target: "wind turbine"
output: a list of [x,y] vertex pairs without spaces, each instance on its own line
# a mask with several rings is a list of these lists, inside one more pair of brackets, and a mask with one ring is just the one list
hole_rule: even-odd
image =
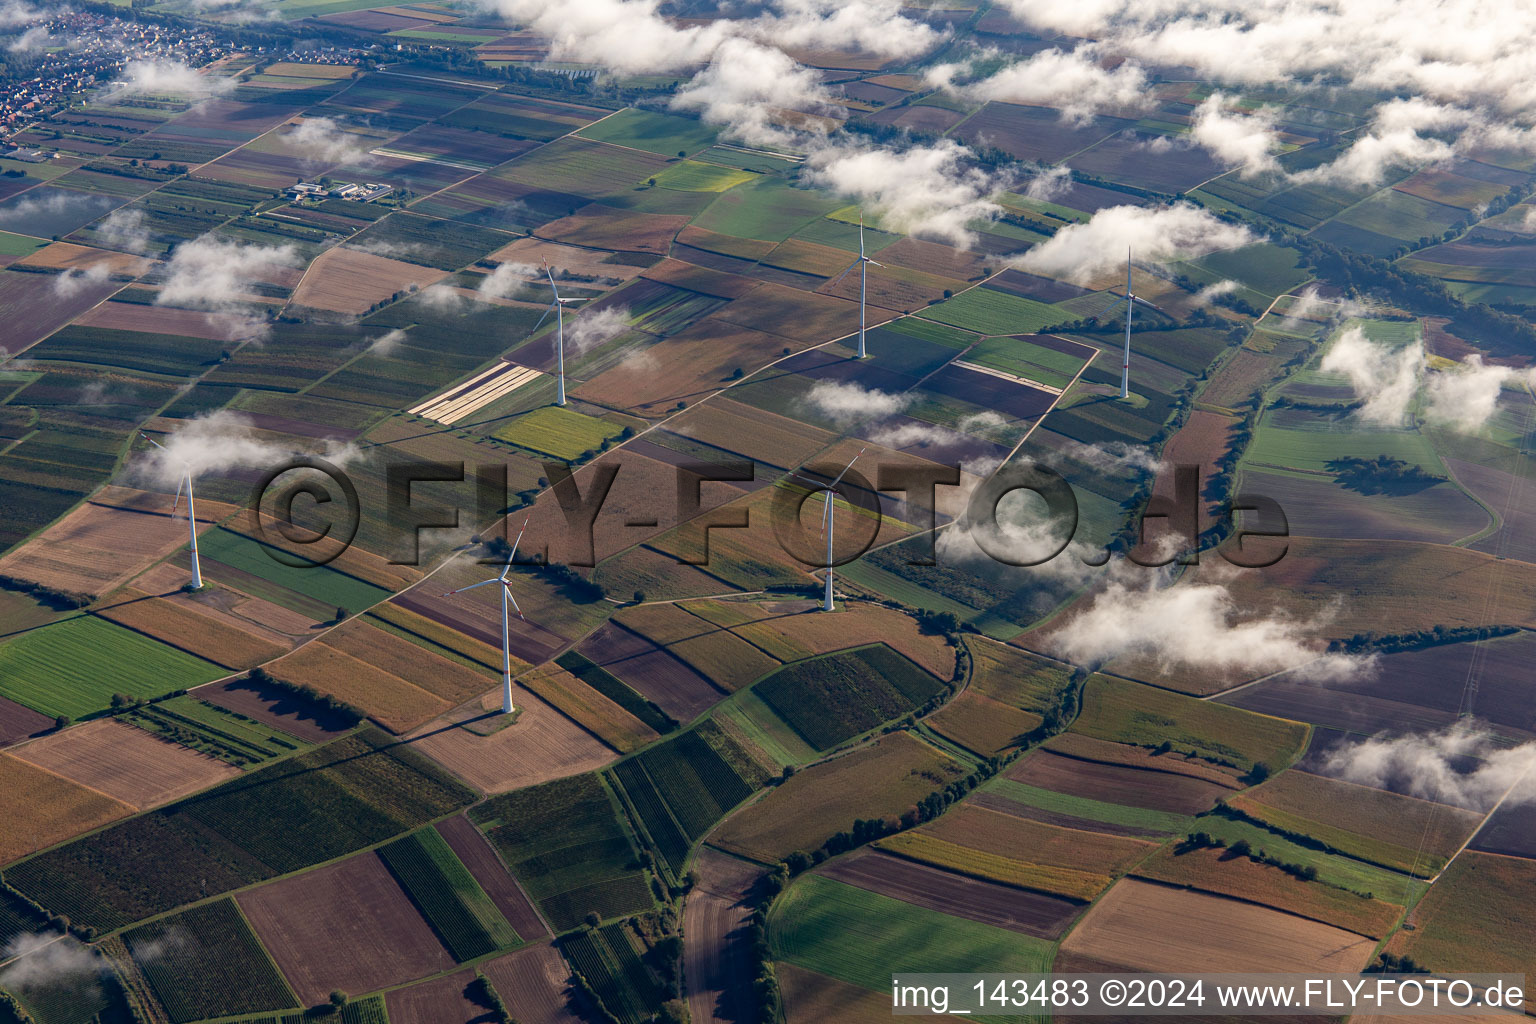
[[[203,585],[201,578],[191,469],[189,465],[184,471],[178,490],[172,513],[174,517],[179,506],[182,490],[185,489],[188,507],[192,578],[191,585],[192,589],[200,589]],[[168,450],[144,432],[140,431],[141,437],[162,451]]]
[[535,333],[551,311],[557,311],[557,356],[558,386],[557,405],[562,406],[566,405],[563,345],[563,305],[585,301],[579,298],[561,298],[549,265],[546,260],[543,264],[553,295],[553,300],[533,329]]
[[826,505],[823,516],[823,529],[827,544],[827,563],[823,611],[830,612],[834,610],[833,584],[834,552],[834,510],[837,486],[858,459],[867,449],[861,449],[830,484],[825,484],[812,480],[797,473],[792,474],[826,492]]
[[529,521],[526,519],[508,555],[506,564],[499,576],[445,593],[444,597],[496,583],[501,584],[502,638],[502,660],[503,690],[502,711],[505,715],[513,711],[510,667],[509,608],[516,610],[520,618],[526,619],[510,592],[510,584],[507,579],[517,547]]
[[1133,294],[1131,276],[1131,251],[1128,247],[1127,262],[1127,280],[1125,292],[1126,316],[1124,351],[1122,369],[1122,382],[1120,398],[1124,399],[1129,397],[1129,372],[1131,349],[1131,330],[1133,305],[1137,302],[1151,306],[1147,301]]
[[856,266],[861,269],[860,290],[860,325],[858,339],[858,359],[866,358],[866,309],[867,287],[867,269],[870,264],[881,268],[885,266],[866,256],[864,241],[864,226],[861,212],[860,219],[860,241],[858,258],[840,273],[832,282],[833,286]]

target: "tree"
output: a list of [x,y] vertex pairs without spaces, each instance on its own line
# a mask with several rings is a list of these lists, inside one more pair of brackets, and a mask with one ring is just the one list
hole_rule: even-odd
[[344,1007],[348,1004],[349,998],[346,992],[339,990],[333,990],[328,997],[331,1005],[339,1009]]
[[601,921],[600,915],[595,911],[589,911],[583,918],[585,924],[592,928],[596,928],[600,925]]
[[343,606],[337,606],[335,613],[335,621],[339,623],[348,617],[348,610]]
[[72,723],[72,719],[68,716],[60,714],[54,719],[54,726],[55,730],[62,730],[66,728]]
[[633,599],[635,604],[641,604],[645,602],[646,598],[646,593],[642,590],[636,589],[633,594]]

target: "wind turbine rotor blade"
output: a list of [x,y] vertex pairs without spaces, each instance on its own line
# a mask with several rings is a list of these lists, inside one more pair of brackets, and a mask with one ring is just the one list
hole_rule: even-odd
[[518,614],[520,618],[525,619],[525,617],[521,611],[513,595],[509,584],[504,579],[502,582],[505,594],[512,607]]
[[866,257],[864,261],[868,264],[876,267],[885,268],[885,265],[873,260]]
[[530,335],[537,332],[538,329],[547,318],[549,313],[557,307],[558,303],[553,300],[550,305],[546,307],[544,312],[536,323],[534,328],[530,331]]
[[446,597],[495,583],[502,582],[499,578],[493,578],[455,590],[443,593],[441,596]]
[[857,460],[864,454],[867,449],[861,448],[859,452],[854,456],[839,475],[834,479],[829,487],[829,490],[836,487],[841,481]]
[[188,477],[184,476],[179,483],[172,511],[173,517],[177,514],[179,507],[183,491],[186,487],[189,481]]
[[161,450],[165,450],[163,445],[156,441],[146,433],[140,430],[140,435],[142,438]]
[[513,543],[507,559],[507,564],[502,573],[500,579],[505,582],[507,576],[510,571],[511,566],[522,537],[531,518],[531,514],[526,519]]
[[863,259],[862,257],[854,261],[850,264],[829,283],[829,286],[833,286],[840,282],[853,269],[859,266]]

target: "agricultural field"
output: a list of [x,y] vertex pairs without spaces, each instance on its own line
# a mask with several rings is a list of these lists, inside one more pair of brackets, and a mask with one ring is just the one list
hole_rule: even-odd
[[559,932],[576,926],[589,911],[606,919],[649,909],[653,900],[613,795],[596,774],[585,774],[547,783],[492,799],[471,811],[471,819],[480,827],[547,918]]
[[[883,1020],[891,970],[1361,970],[1381,948],[1437,969],[1527,969],[1536,827],[1513,800],[1487,820],[1380,757],[1381,742],[1411,734],[1424,777],[1451,781],[1536,739],[1528,672],[1536,623],[1536,516],[1528,514],[1536,308],[1536,161],[1475,118],[1499,97],[1455,103],[1409,147],[1388,130],[1422,99],[1318,46],[1319,67],[1233,84],[1203,56],[1176,68],[1150,50],[1087,68],[1110,89],[1060,88],[1060,72],[1130,15],[1088,10],[1075,26],[971,2],[739,15],[735,29],[699,5],[629,5],[638,20],[523,18],[457,4],[264,0],[249,12],[170,0],[150,35],[93,7],[41,50],[19,24],[7,60],[27,82],[0,167],[0,693],[0,984],[41,1024],[459,1024],[641,1024],[687,1014],[699,1024],[765,1017],[758,957],[770,959],[788,1024]],[[361,506],[355,541],[325,565],[291,565],[257,540],[244,507],[266,469],[301,453],[341,466]],[[1077,496],[1075,544],[1048,567],[1004,566],[979,551],[967,499],[1031,461],[1056,468]],[[886,485],[878,518],[839,504],[835,547],[872,534],[868,551],[835,571],[837,612],[822,614],[818,501],[800,510],[804,551],[787,551],[771,506],[857,455],[869,484],[960,467],[930,522],[914,491]],[[1189,462],[1202,465],[1201,561],[1141,575],[1137,523]],[[1279,502],[1290,526],[1282,560],[1261,570],[1230,567],[1229,504],[1256,493]],[[188,590],[187,531],[142,432],[197,476],[202,589]],[[513,714],[502,712],[503,623],[494,586],[473,592],[526,519],[507,635]],[[1156,586],[1212,602],[1209,642],[1176,644]],[[1500,83],[1485,18],[1436,79]],[[464,466],[464,479],[414,482],[415,549],[393,469],[433,462]],[[103,32],[130,83],[56,76],[96,46]],[[88,961],[78,986],[15,980],[28,961]],[[1277,673],[1223,642],[1245,624],[1274,641]],[[289,490],[303,524],[333,523],[337,494]],[[1125,274],[1137,296],[1127,398],[1119,398]],[[1147,38],[1181,38],[1188,10],[1143,11]],[[1080,629],[1119,600],[1132,644]],[[1032,530],[1030,497],[1000,505],[1010,543]],[[555,331],[544,266],[573,306]],[[690,481],[699,464],[751,468],[739,479]],[[766,890],[767,950],[754,950],[753,911]],[[560,336],[571,404],[553,405]],[[1353,328],[1387,354],[1351,357]],[[1259,11],[1253,29],[1308,35]],[[1250,125],[1241,154],[1213,139]],[[794,878],[759,883],[786,858]]]
[[207,1018],[293,1008],[298,1003],[233,900],[227,898],[173,915],[123,933],[124,942],[158,999],[175,1024]]
[[898,817],[920,799],[967,774],[964,767],[946,754],[904,731],[885,736],[873,744],[798,772],[763,798],[735,814],[711,836],[712,845],[766,863],[774,863],[793,852],[813,850],[837,832],[848,829],[856,818]]
[[753,692],[812,747],[823,751],[885,722],[910,712],[940,691],[939,681],[882,644],[787,665],[756,685]]
[[[304,1006],[323,1002],[331,991],[364,992],[421,978],[451,968],[455,961],[377,853],[367,852],[337,863],[245,892],[235,897],[239,908]],[[313,928],[316,913],[333,924],[325,929]]]
[[115,719],[97,719],[9,749],[11,755],[132,806],[136,810],[149,809],[197,792],[239,774],[233,765]]
[[888,992],[892,971],[966,971],[978,963],[995,964],[1001,971],[1032,972],[1048,970],[1051,944],[1020,933],[951,916],[812,873],[802,877],[777,901],[769,921],[769,937],[775,958],[878,992]]
[[520,938],[437,830],[428,828],[379,848],[378,855],[408,894],[456,960],[464,963],[495,951],[520,945]]
[[111,930],[199,899],[314,865],[395,836],[469,803],[471,792],[414,753],[391,745],[382,734],[366,731],[245,774],[204,793],[60,847],[8,869],[8,882],[40,903],[103,930]]
[[6,863],[133,813],[134,807],[6,754],[0,754],[0,778],[5,782],[3,802],[7,820],[13,823],[0,843],[0,862]]
[[[1263,907],[1185,889],[1125,878],[1099,900],[1061,945],[1061,953],[1086,956],[1119,970],[1180,971],[1195,963],[1229,972],[1274,971],[1355,973],[1371,960],[1375,941],[1340,928]],[[1162,942],[1147,942],[1148,934],[1161,935]]]
[[208,681],[225,674],[218,666],[92,615],[79,615],[40,627],[0,643],[0,694],[46,715],[82,717],[107,707],[113,694],[126,692],[147,700]]

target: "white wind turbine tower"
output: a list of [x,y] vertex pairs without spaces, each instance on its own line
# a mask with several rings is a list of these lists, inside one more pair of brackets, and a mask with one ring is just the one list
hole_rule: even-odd
[[[182,490],[186,492],[188,511],[187,515],[189,526],[192,580],[190,585],[194,589],[200,589],[203,585],[200,570],[192,476],[190,465],[184,471],[178,490],[172,513],[174,517],[179,506]],[[141,437],[162,451],[166,451],[165,447],[141,431]]]
[[1122,384],[1119,398],[1129,398],[1129,371],[1131,351],[1131,336],[1132,310],[1135,302],[1151,306],[1147,301],[1133,294],[1131,276],[1131,252],[1128,247],[1127,262],[1127,280],[1125,292],[1126,318],[1124,349],[1122,369]]
[[826,497],[826,504],[823,516],[823,529],[827,546],[827,563],[823,611],[834,611],[833,580],[834,558],[834,510],[837,486],[853,465],[867,450],[861,448],[834,480],[826,484],[812,480],[797,473],[793,475],[817,488],[824,490]]
[[445,597],[492,584],[500,584],[502,620],[502,663],[503,685],[502,713],[510,714],[513,710],[510,667],[509,608],[516,610],[520,618],[525,618],[510,591],[510,584],[507,580],[517,548],[529,520],[526,519],[508,555],[506,564],[500,574],[484,581],[444,593]]
[[585,301],[579,298],[561,298],[551,270],[546,261],[543,265],[553,293],[553,300],[533,329],[535,333],[551,311],[555,311],[557,316],[557,368],[558,384],[557,405],[566,406],[563,342],[563,305]]
[[860,219],[859,256],[832,281],[833,286],[856,266],[861,270],[860,290],[860,325],[858,339],[858,358],[862,359],[866,357],[866,309],[867,287],[867,270],[869,265],[880,267],[885,266],[867,257],[864,242],[864,226],[861,212]]

